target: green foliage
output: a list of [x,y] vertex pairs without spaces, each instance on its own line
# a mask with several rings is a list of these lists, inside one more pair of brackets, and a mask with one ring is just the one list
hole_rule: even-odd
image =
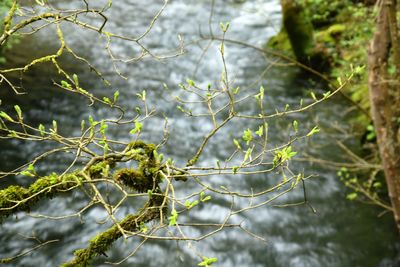
[[15,122],[6,112],[2,111],[0,113],[0,117],[10,122]]
[[382,185],[384,181],[383,176],[376,172],[369,173],[362,173],[358,171],[352,171],[345,167],[341,167],[337,174],[340,179],[350,191],[350,192],[346,194],[346,198],[351,201],[358,200],[363,201],[367,200],[369,202],[380,206],[387,209],[391,206],[387,202],[386,197],[387,193]]
[[305,136],[308,137],[309,137],[319,132],[320,132],[320,130],[318,126],[316,126]]
[[366,139],[367,141],[371,141],[375,139],[376,137],[376,133],[373,125],[371,124],[369,124],[366,129],[367,131]]
[[192,202],[190,200],[186,200],[184,204],[187,209],[189,210],[198,205],[200,203],[198,202],[200,201],[196,200]]
[[27,167],[24,171],[23,170],[20,174],[24,176],[34,177],[36,176],[36,172],[33,164],[29,164],[28,169]]
[[174,209],[172,209],[171,214],[172,215],[168,218],[169,222],[169,226],[172,226],[176,225],[177,221],[179,216],[176,210]]
[[245,141],[248,146],[250,143],[253,139],[253,135],[252,131],[248,128],[244,131],[243,136],[244,137],[242,137],[244,141]]
[[137,121],[135,121],[135,127],[129,132],[132,134],[140,133],[142,129],[143,125],[141,122]]
[[281,164],[289,160],[297,154],[297,152],[292,151],[292,147],[290,146],[286,146],[288,147],[285,147],[280,150],[275,151],[274,159],[273,160],[274,166],[280,165]]
[[349,0],[335,0],[331,1],[317,0],[299,0],[300,3],[307,9],[307,13],[310,18],[313,25],[317,28],[330,24],[334,23],[337,15],[339,11],[349,5],[352,5],[352,2]]
[[[367,72],[363,71],[365,67],[356,67],[354,70],[352,66],[362,66],[366,64],[368,55],[367,50],[368,44],[372,37],[372,32],[374,28],[374,21],[373,8],[365,6],[362,4],[347,3],[350,1],[342,1],[343,3],[338,3],[341,7],[334,17],[334,22],[330,22],[326,28],[321,28],[316,35],[317,41],[330,57],[331,65],[332,66],[331,75],[334,79],[354,71],[355,75],[352,81],[352,86],[346,88],[345,92],[349,94],[353,101],[359,104],[364,110],[369,111],[369,104],[367,80]],[[360,117],[353,118],[357,123],[361,123],[364,128],[369,122],[360,112]],[[330,5],[332,3],[323,1]]]
[[264,126],[260,125],[262,126],[259,126],[259,129],[254,133],[260,137],[262,137],[264,132]]
[[212,264],[216,262],[217,262],[217,258],[213,257],[215,258],[210,258],[203,256],[202,258],[202,262],[199,263],[198,266],[211,267]]
[[203,190],[200,194],[200,200],[201,202],[205,202],[211,200],[211,196],[206,196],[204,191]]
[[285,53],[290,56],[294,56],[293,54],[292,47],[287,34],[286,30],[283,28],[282,28],[279,33],[271,37],[268,41],[266,45],[267,48],[270,48],[281,51]]
[[356,199],[358,195],[356,192],[351,192],[353,193],[349,193],[346,197],[347,199],[351,201]]
[[[369,104],[367,78],[367,73],[359,68],[353,70],[351,66],[363,66],[367,60],[367,47],[372,35],[374,19],[373,8],[365,6],[361,3],[356,4],[349,0],[335,0],[331,1],[315,0],[299,0],[298,3],[304,8],[314,27],[315,39],[316,43],[315,47],[320,54],[324,55],[324,61],[330,65],[330,76],[335,79],[346,75],[354,71],[355,76],[352,80],[352,86],[346,87],[343,91],[350,95],[351,99],[366,111],[370,111]],[[269,40],[267,46],[290,53],[291,47],[288,35],[283,27],[280,32]],[[361,124],[363,128],[367,126],[370,120],[361,113],[353,118],[354,122]]]
[[292,124],[293,124],[293,128],[296,133],[298,132],[298,124],[297,120],[294,120]]

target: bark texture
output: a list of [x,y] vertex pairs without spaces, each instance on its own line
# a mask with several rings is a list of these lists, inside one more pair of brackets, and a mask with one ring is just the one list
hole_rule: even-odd
[[[376,30],[369,48],[369,91],[371,103],[371,112],[377,136],[380,154],[388,188],[389,195],[393,209],[395,219],[398,229],[400,230],[400,147],[399,133],[400,115],[400,90],[399,81],[400,65],[399,42],[396,13],[397,7],[396,0],[382,0],[376,24]],[[389,66],[396,67],[396,71],[389,73]]]

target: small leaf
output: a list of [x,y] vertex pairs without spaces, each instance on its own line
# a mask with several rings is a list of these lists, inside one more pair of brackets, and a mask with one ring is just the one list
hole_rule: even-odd
[[232,167],[232,171],[235,175],[238,171],[239,169],[239,166],[234,166]]
[[238,93],[240,89],[240,87],[236,87],[238,88],[232,89],[232,91],[234,95],[238,94]]
[[169,226],[172,226],[176,225],[178,218],[178,214],[176,210],[174,208],[171,212],[171,216],[167,219],[169,219]]
[[318,126],[315,126],[306,136],[308,137],[314,135],[316,133],[320,132],[320,130]]
[[178,105],[177,108],[177,109],[183,113],[187,113],[186,112],[182,107]]
[[146,101],[146,91],[144,90],[143,89],[142,94],[138,93],[136,94],[142,101]]
[[73,74],[73,79],[76,86],[79,87],[79,83],[78,76],[75,74]]
[[85,128],[85,120],[82,120],[81,123],[81,131],[83,132]]
[[317,101],[317,99],[315,93],[311,91],[310,93],[313,100]]
[[107,104],[111,106],[112,104],[111,100],[107,97],[103,97],[103,101]]
[[326,91],[323,95],[324,100],[325,99],[329,97],[331,94],[331,93],[329,90],[327,93]]
[[260,96],[260,99],[263,100],[264,96],[264,92],[265,90],[263,86],[261,86],[260,89],[260,94],[259,92]]
[[203,190],[200,194],[200,201],[203,202],[209,201],[211,198],[211,196],[206,196],[204,191]]
[[238,150],[241,150],[241,147],[239,141],[235,139],[233,139],[233,142],[235,146],[236,146]]
[[53,120],[52,122],[53,128],[54,133],[57,133],[58,130],[57,121]]
[[100,128],[99,130],[100,132],[104,137],[105,133],[105,132],[108,127],[108,126],[104,121],[103,119],[100,124]]
[[229,29],[230,23],[228,22],[225,24],[221,22],[220,25],[220,29],[224,32],[225,32]]
[[25,170],[20,173],[20,174],[25,176],[34,177],[36,174],[36,172],[33,164],[29,164],[29,165]]
[[252,148],[248,148],[248,149],[245,154],[243,162],[246,162],[249,158],[251,161],[251,155],[253,150]]
[[113,100],[115,104],[118,100],[119,95],[119,91],[118,90],[114,92],[114,96],[112,97],[114,97]]
[[94,127],[94,124],[97,122],[93,119],[92,115],[89,115],[88,120],[91,127]]
[[140,230],[139,228],[140,232],[144,233],[144,234],[148,232],[148,228],[144,222],[142,221],[140,224]]
[[137,121],[135,121],[135,128],[133,128],[130,132],[131,134],[135,134],[139,132],[141,132],[143,125],[141,122]]
[[243,138],[244,141],[246,141],[246,143],[248,146],[251,141],[252,141],[253,137],[252,132],[248,127],[248,129],[244,131]]
[[22,120],[22,113],[21,108],[17,105],[15,105],[14,108],[16,110],[19,120]]
[[344,85],[343,84],[341,77],[337,77],[337,80],[340,86]]
[[0,112],[0,117],[1,117],[11,122],[15,122],[8,114],[3,111]]
[[62,86],[66,88],[71,89],[71,85],[66,81],[62,80],[61,83]]
[[374,182],[373,185],[374,188],[381,188],[382,187],[382,183],[380,182]]
[[347,199],[351,201],[356,199],[358,195],[356,194],[358,193],[354,192],[349,194],[346,196]]
[[41,136],[45,136],[45,126],[43,124],[39,124],[38,129],[40,133]]
[[259,126],[259,129],[254,133],[256,134],[260,137],[264,136],[263,135],[263,126]]
[[200,201],[196,200],[192,202],[191,202],[188,200],[186,200],[184,204],[187,209],[189,210],[193,208],[194,207],[200,203],[198,202]]
[[35,0],[35,1],[38,5],[43,6],[46,4],[44,3],[48,1],[46,0]]
[[189,86],[194,87],[195,87],[195,82],[193,80],[189,79],[187,79],[186,82],[187,82]]
[[294,120],[293,123],[293,127],[295,132],[297,133],[298,131],[298,124],[297,120]]
[[205,202],[211,200],[211,196],[207,196],[200,201]]
[[217,262],[217,258],[213,257],[215,258],[210,258],[203,256],[202,258],[202,262],[199,263],[198,266],[210,267],[213,263]]
[[366,65],[361,65],[363,66],[357,66],[354,71],[356,74],[362,74],[364,72],[365,66]]

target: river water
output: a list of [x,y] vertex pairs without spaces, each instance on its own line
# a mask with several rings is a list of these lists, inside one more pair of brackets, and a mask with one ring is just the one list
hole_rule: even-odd
[[[244,227],[267,240],[263,243],[238,230],[228,229],[208,239],[192,244],[200,254],[218,258],[217,266],[268,267],[305,266],[359,267],[378,266],[399,266],[400,246],[392,219],[388,215],[378,218],[381,209],[346,200],[347,190],[337,177],[334,170],[302,162],[295,162],[292,167],[318,176],[307,181],[308,199],[317,212],[313,213],[307,205],[283,208],[267,206],[239,215]],[[127,64],[118,63],[116,67],[127,79],[122,79],[116,72],[104,48],[104,41],[95,33],[85,33],[65,27],[68,45],[89,59],[112,82],[112,88],[106,87],[84,66],[77,64],[67,57],[62,60],[70,73],[77,73],[83,87],[102,95],[112,96],[113,90],[117,89],[121,92],[120,101],[125,107],[138,105],[136,94],[146,88],[150,106],[157,106],[158,114],[144,125],[144,136],[148,141],[159,142],[162,137],[164,114],[170,119],[171,138],[162,152],[182,164],[196,151],[194,146],[209,128],[209,122],[182,116],[170,95],[179,95],[178,84],[189,78],[200,84],[217,83],[221,76],[222,66],[216,41],[202,54],[209,41],[200,39],[201,34],[208,34],[211,0],[172,0],[143,43],[157,54],[173,54],[179,43],[177,35],[181,34],[187,45],[185,54],[175,58],[156,60],[150,58]],[[0,258],[9,257],[33,246],[34,241],[25,237],[35,235],[42,240],[61,239],[57,243],[47,246],[16,261],[10,266],[56,266],[70,259],[73,250],[84,247],[89,239],[106,226],[96,223],[103,216],[95,207],[84,215],[85,224],[76,218],[59,221],[50,221],[21,214],[5,220],[0,228]],[[3,108],[7,109],[17,103],[23,108],[27,120],[34,124],[41,122],[49,124],[56,118],[62,133],[72,135],[80,132],[80,120],[91,114],[97,119],[115,115],[107,108],[101,107],[88,108],[87,101],[52,89],[53,71],[45,64],[24,74],[22,86],[28,91],[27,95],[16,97],[3,87],[0,93]],[[267,106],[281,109],[287,104],[293,106],[308,95],[308,88],[322,93],[324,86],[308,80],[291,66],[270,66],[272,58],[264,58],[253,49],[227,43],[226,49],[227,66],[236,85],[256,91],[262,84],[266,89]],[[215,0],[212,30],[218,34],[219,22],[231,22],[227,38],[240,40],[260,47],[279,30],[281,17],[279,1],[251,0],[240,3],[228,0]],[[346,128],[346,104],[338,97],[307,112],[292,116],[308,129],[318,123],[323,131],[306,144],[297,144],[296,149],[331,160],[340,161],[341,150],[334,145],[334,139],[345,139],[335,128]],[[162,5],[162,1],[128,0],[114,2],[106,30],[135,37],[143,32]],[[185,242],[149,242],[121,266],[198,266],[199,258]],[[30,159],[51,145],[44,143],[24,143],[13,141],[1,141],[0,170],[9,170]],[[200,164],[214,165],[216,160],[226,158],[233,138],[240,136],[242,130],[248,127],[255,128],[256,124],[241,121],[222,130],[206,151]],[[57,42],[47,30],[38,38],[25,40],[7,55],[8,64],[21,64],[28,58],[44,54],[57,48]],[[82,206],[83,196],[74,193],[73,197],[59,197],[42,203],[31,212],[52,215],[68,214]],[[220,217],[227,212],[226,199],[214,195],[213,203],[195,208],[188,219],[203,221]],[[111,266],[104,261],[118,261],[130,253],[139,242],[132,240],[127,242],[117,242],[108,255],[97,262],[93,266]],[[232,188],[264,188],[266,182],[262,176],[235,179],[222,177],[215,184],[228,185]],[[60,155],[41,165],[39,171],[45,173],[64,170],[68,156]],[[271,142],[284,142],[287,137],[284,130],[288,121],[271,123]],[[112,44],[113,50],[120,56],[129,56],[138,51],[137,47],[119,41]],[[274,204],[301,200],[303,190],[299,188]],[[113,138],[127,141],[130,137],[126,131],[109,129]],[[73,6],[75,2],[57,1],[58,5]],[[200,234],[203,230],[192,228],[190,234]],[[251,111],[253,107],[249,105],[240,108]],[[1,188],[10,183],[3,178]],[[30,184],[26,179],[17,181],[22,184]]]

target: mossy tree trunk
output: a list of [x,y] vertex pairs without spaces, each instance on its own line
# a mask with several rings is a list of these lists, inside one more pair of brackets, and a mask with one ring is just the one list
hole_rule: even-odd
[[281,0],[282,11],[283,15],[283,26],[287,33],[294,53],[298,61],[305,64],[309,64],[314,56],[314,51],[315,45],[314,41],[313,26],[307,15],[303,6],[299,4],[296,0]]
[[[396,15],[397,5],[396,0],[387,0],[381,2],[380,9],[376,25],[376,31],[370,45],[369,52],[369,90],[371,105],[371,110],[378,141],[379,150],[388,188],[389,195],[393,209],[395,220],[398,228],[400,231],[400,133],[400,89],[400,57],[398,32]],[[397,70],[393,73],[389,73],[389,69],[394,67]]]

